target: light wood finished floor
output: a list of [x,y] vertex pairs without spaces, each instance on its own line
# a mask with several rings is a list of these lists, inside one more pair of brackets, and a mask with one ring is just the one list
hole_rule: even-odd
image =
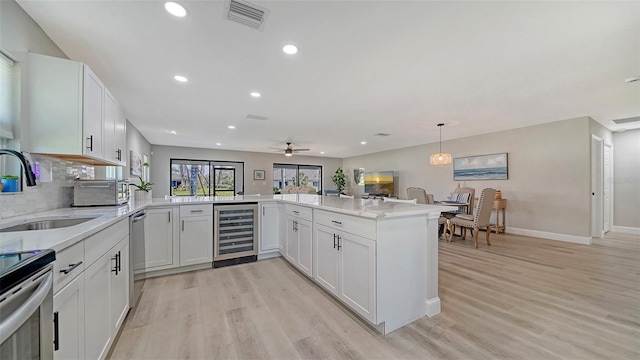
[[451,244],[440,240],[440,293],[442,313],[432,318],[423,318],[386,336],[379,335],[280,258],[236,266],[188,273],[147,280],[137,307],[131,311],[110,355],[111,359],[493,359],[640,359],[640,238],[636,235],[612,234],[590,246],[579,245],[521,236],[492,234],[492,247],[480,241],[480,248],[475,250],[471,236],[465,242],[457,238]]

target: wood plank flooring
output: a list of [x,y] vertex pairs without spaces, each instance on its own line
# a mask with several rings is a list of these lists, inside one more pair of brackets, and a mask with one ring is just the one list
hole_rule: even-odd
[[109,355],[110,359],[497,359],[640,359],[640,237],[636,235],[610,234],[588,246],[514,235],[492,235],[492,247],[482,241],[476,250],[470,237],[465,242],[457,238],[451,243],[439,241],[439,288],[442,305],[442,313],[432,318],[423,318],[386,336],[379,335],[312,282],[296,271],[280,258],[218,269],[206,270],[146,280],[137,308],[132,309]]

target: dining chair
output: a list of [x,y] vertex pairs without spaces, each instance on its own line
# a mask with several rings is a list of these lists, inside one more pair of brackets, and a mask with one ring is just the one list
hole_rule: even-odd
[[339,197],[342,198],[347,198],[354,199],[354,196],[349,195],[339,194]]
[[389,198],[385,197],[384,199],[383,197],[383,202],[400,203],[406,203],[413,204],[417,204],[417,199],[404,200],[398,199]]
[[425,190],[425,189],[417,187],[408,187],[407,190],[407,198],[410,199],[416,199],[418,204],[434,204],[433,195],[434,194],[427,194]]
[[[475,188],[465,187],[457,187],[452,193],[451,201],[455,201],[467,203],[466,209],[461,206],[460,210],[468,214],[473,214],[475,195]],[[454,197],[455,194],[455,199]]]
[[474,215],[466,214],[459,214],[447,220],[447,226],[448,230],[447,241],[451,242],[456,225],[462,227],[462,238],[465,239],[466,235],[466,229],[469,228],[473,230],[474,243],[476,248],[478,248],[478,237],[479,229],[486,228],[486,237],[487,245],[490,246],[490,228],[491,224],[490,221],[496,189],[490,188],[484,188],[478,202],[478,208]]

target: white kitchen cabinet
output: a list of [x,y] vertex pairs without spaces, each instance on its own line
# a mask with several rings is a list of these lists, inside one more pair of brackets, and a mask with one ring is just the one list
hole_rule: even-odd
[[84,273],[85,300],[84,305],[85,348],[84,359],[104,359],[129,309],[129,289],[128,244],[129,240],[128,221],[125,219],[85,239],[85,258],[88,266]]
[[111,252],[107,252],[88,268],[85,271],[85,351],[84,358],[89,359],[105,359],[110,345],[112,341],[111,313],[111,272],[116,266],[115,257]]
[[339,289],[339,298],[342,300],[350,307],[369,321],[374,322],[375,318],[375,253],[376,245],[375,241],[349,233],[337,233],[338,237],[339,267],[340,284]]
[[285,258],[292,264],[297,265],[298,261],[298,245],[299,241],[295,226],[296,226],[296,218],[295,218],[287,214],[286,219],[286,231],[285,238],[286,236]]
[[338,298],[339,265],[338,258],[339,253],[336,251],[337,245],[337,237],[333,229],[323,225],[314,225],[314,250],[313,248],[315,266],[313,276],[317,283]]
[[206,205],[192,205],[180,206],[180,219],[181,223],[180,240],[180,266],[203,264],[204,263],[212,263],[213,259],[213,208],[211,204]]
[[297,266],[304,273],[310,277],[312,277],[312,257],[313,259],[312,250],[312,222],[308,220],[299,219],[301,220],[297,220],[296,231],[298,235],[298,246],[299,250]]
[[157,268],[163,268],[177,266],[177,261],[174,251],[174,224],[176,217],[173,213],[173,207],[152,207],[146,209],[145,232],[144,241],[134,242],[132,251],[134,258],[134,272],[140,272]]
[[[369,321],[375,324],[376,316],[375,298],[376,292],[376,241],[348,232],[342,229],[361,229],[360,219],[353,217],[337,214],[322,213],[318,211],[314,228],[314,266],[313,277],[316,282],[341,300],[353,310]],[[367,227],[362,227],[364,233],[368,232]]]
[[286,246],[285,257],[291,264],[295,266],[301,271],[310,277],[312,276],[312,266],[313,262],[312,247],[312,209],[298,206],[285,205],[286,221]]
[[285,212],[285,208],[284,204],[278,204],[278,213],[279,217],[278,222],[278,249],[281,255],[286,258],[286,252],[287,236],[286,232],[287,226]]
[[279,220],[278,203],[260,203],[260,223],[259,254],[275,251],[279,249]]
[[118,115],[115,122],[113,139],[114,147],[118,154],[117,164],[121,166],[126,166],[126,157],[127,153],[126,148],[126,128],[127,130],[126,123],[127,121],[125,112],[123,107],[118,105]]
[[85,298],[84,300],[85,293],[84,274],[80,273],[77,277],[56,293],[53,299],[54,323],[54,360],[82,359],[85,358],[85,342],[84,338],[85,332]]
[[118,117],[117,101],[108,92],[105,86],[87,65],[75,61],[30,53],[28,59],[28,97],[30,141],[24,145],[26,151],[45,154],[52,154],[82,162],[100,165],[122,165],[120,161],[115,160],[112,146],[117,143],[126,142],[126,135],[121,139],[115,139],[115,123]]
[[129,299],[129,238],[125,237],[111,252],[116,259],[116,271],[111,271],[111,329],[114,337],[122,324],[130,308]]

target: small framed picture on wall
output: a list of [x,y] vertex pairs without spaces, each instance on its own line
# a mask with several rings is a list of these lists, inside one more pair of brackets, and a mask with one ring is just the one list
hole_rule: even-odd
[[265,170],[254,170],[254,180],[265,180]]

